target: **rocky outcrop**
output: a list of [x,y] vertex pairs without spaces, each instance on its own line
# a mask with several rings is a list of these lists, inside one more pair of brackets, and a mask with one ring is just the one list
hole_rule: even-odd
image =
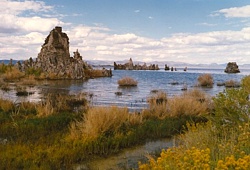
[[144,65],[140,65],[138,64],[134,65],[132,59],[130,58],[129,62],[124,64],[116,64],[118,63],[114,62],[114,70],[159,70],[159,68],[157,64],[156,65],[154,64],[150,64],[148,67],[146,63],[142,64]]
[[227,65],[225,70],[223,70],[227,73],[239,73],[240,71],[237,64],[235,63],[237,62],[229,62]]
[[[32,58],[28,60],[23,62],[22,64],[18,63],[18,68],[23,71],[24,71],[32,67],[32,68],[39,69],[46,74],[47,77],[50,78],[52,77],[56,79],[82,79],[86,77],[85,70],[92,70],[91,66],[82,60],[82,57],[77,49],[73,56],[74,57],[70,57],[69,48],[69,39],[66,33],[62,33],[62,27],[55,27],[50,33],[45,40],[45,42],[42,46],[41,50],[34,62]],[[103,76],[112,75],[112,73],[108,74],[107,72],[111,72],[111,70],[107,70]]]

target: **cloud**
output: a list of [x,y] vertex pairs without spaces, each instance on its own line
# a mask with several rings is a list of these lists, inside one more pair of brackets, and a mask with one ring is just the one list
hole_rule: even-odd
[[38,31],[45,32],[49,31],[52,28],[56,25],[65,25],[64,23],[56,18],[46,17],[42,17],[43,14],[49,16],[48,12],[52,13],[53,8],[54,7],[45,5],[45,3],[41,1],[20,1],[2,0],[0,3],[0,32],[5,33],[9,33],[13,34],[14,33]]
[[[250,63],[250,27],[246,27],[238,31],[217,31],[192,34],[185,33],[173,34],[168,37],[164,37],[160,39],[156,39],[140,36],[132,32],[122,33],[117,33],[99,23],[94,26],[68,24],[54,17],[53,7],[45,4],[39,1],[12,1],[2,0],[0,3],[0,59],[22,59],[35,58],[39,52],[44,41],[52,28],[57,25],[63,26],[63,31],[69,36],[70,42],[70,53],[78,49],[84,60],[90,60],[97,59],[113,61],[128,60],[131,56],[134,60],[143,61],[175,61],[193,63],[209,63],[213,62],[222,63],[226,63],[230,61],[237,61],[238,64]],[[218,14],[227,15],[225,9]],[[210,26],[208,23],[202,23],[203,25]],[[22,15],[32,12],[32,15]]]
[[236,7],[235,7],[223,9],[220,10],[215,12],[215,16],[217,14],[223,14],[225,17],[230,18],[245,18],[250,17],[250,5],[246,5],[248,6]]
[[133,12],[138,13],[140,12],[140,10],[136,10]]
[[150,19],[155,19],[151,16],[147,17]]

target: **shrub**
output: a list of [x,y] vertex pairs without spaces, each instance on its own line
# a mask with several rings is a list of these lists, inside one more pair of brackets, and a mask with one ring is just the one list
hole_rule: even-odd
[[211,74],[203,74],[199,76],[197,80],[198,80],[198,85],[204,87],[212,87],[214,82],[213,83],[213,78]]
[[240,87],[240,83],[234,80],[230,80],[225,82],[225,87]]
[[77,122],[71,124],[70,129],[70,131],[71,137],[76,138],[95,139],[100,136],[105,135],[109,135],[118,131],[118,130],[122,125],[122,124],[128,120],[128,109],[126,108],[110,107],[97,107],[95,108],[91,108],[87,113],[83,115],[83,120],[81,121],[75,121]]
[[13,110],[15,106],[13,102],[9,100],[1,99],[0,97],[0,109],[5,112],[7,113]]
[[185,92],[181,95],[172,97],[167,99],[166,93],[162,92],[154,94],[151,98],[148,99],[149,105],[149,110],[144,110],[143,112],[146,118],[147,117],[155,117],[159,119],[164,119],[168,117],[173,117],[187,115],[205,115],[209,113],[209,112],[213,107],[210,97],[208,96],[203,92],[197,89]]
[[117,82],[119,86],[137,86],[138,82],[132,78],[130,77],[124,77],[121,79],[117,81],[119,82]]
[[250,102],[248,99],[249,94],[243,89],[225,89],[225,91],[220,93],[215,97],[213,101],[214,103],[215,115],[216,116],[212,117],[218,124],[218,126],[224,125],[228,125],[230,126],[238,124],[249,121],[250,113]]
[[6,81],[14,81],[18,80],[23,77],[24,77],[24,73],[20,72],[16,67],[8,67],[8,68],[3,75],[3,79]]

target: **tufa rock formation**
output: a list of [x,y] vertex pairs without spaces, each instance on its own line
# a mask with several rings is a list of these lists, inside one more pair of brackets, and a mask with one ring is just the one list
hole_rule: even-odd
[[[91,66],[82,60],[82,57],[78,51],[74,52],[74,56],[70,58],[69,47],[69,39],[66,33],[62,33],[62,27],[55,27],[50,33],[47,37],[36,60],[37,61],[33,61],[31,57],[29,60],[23,62],[23,64],[18,63],[18,68],[23,71],[27,70],[28,68],[32,67],[36,69],[40,69],[42,72],[46,73],[48,78],[52,77],[56,79],[81,79],[86,78],[85,70],[92,70]],[[101,71],[106,74],[102,76],[112,76],[111,70]]]
[[240,71],[237,64],[235,63],[237,62],[229,62],[227,65],[225,70],[224,71],[224,72],[229,73],[239,73]]
[[156,65],[154,64],[150,64],[148,67],[145,62],[143,65],[136,64],[138,65],[134,65],[132,59],[130,58],[129,62],[124,64],[116,64],[116,62],[114,62],[114,70],[159,70],[159,68],[157,64]]

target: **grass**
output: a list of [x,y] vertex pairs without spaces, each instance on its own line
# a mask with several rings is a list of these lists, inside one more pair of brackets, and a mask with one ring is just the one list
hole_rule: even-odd
[[171,97],[173,98],[167,98],[167,94],[163,92],[159,92],[152,95],[148,100],[149,105],[149,109],[144,111],[143,113],[148,117],[154,117],[160,119],[164,119],[170,117],[177,117],[185,115],[196,115],[196,116],[209,114],[210,112],[213,108],[213,104],[211,99],[208,95],[201,91],[196,89],[188,91],[184,92],[182,95]]
[[106,156],[120,151],[121,149],[143,143],[147,140],[165,137],[171,137],[172,135],[179,134],[187,122],[197,122],[204,121],[204,118],[190,115],[185,115],[178,117],[168,117],[165,119],[160,119],[153,117],[149,118],[143,113],[129,113],[127,108],[109,107],[100,107],[88,108],[80,112],[73,112],[62,106],[67,104],[68,99],[61,96],[48,96],[44,103],[35,104],[29,103],[23,103],[17,104],[4,100],[0,100],[0,135],[2,139],[7,141],[4,145],[0,144],[1,153],[0,158],[0,169],[67,169],[71,169],[74,164],[89,160],[99,156]]
[[204,74],[200,75],[197,79],[198,81],[198,85],[204,87],[212,87],[214,83],[213,78],[211,74]]
[[248,97],[249,93],[250,82],[249,75],[243,79],[241,88],[237,89],[229,89],[219,94],[213,99],[214,103],[213,114],[207,115],[208,122],[204,123],[195,123],[187,124],[186,129],[183,134],[179,135],[179,146],[171,148],[162,151],[161,155],[157,159],[149,158],[149,162],[144,164],[139,163],[139,169],[145,170],[152,169],[244,169],[250,169],[250,112],[249,108],[250,104]]
[[132,78],[130,77],[124,77],[119,80],[117,82],[119,86],[137,86],[138,82]]

